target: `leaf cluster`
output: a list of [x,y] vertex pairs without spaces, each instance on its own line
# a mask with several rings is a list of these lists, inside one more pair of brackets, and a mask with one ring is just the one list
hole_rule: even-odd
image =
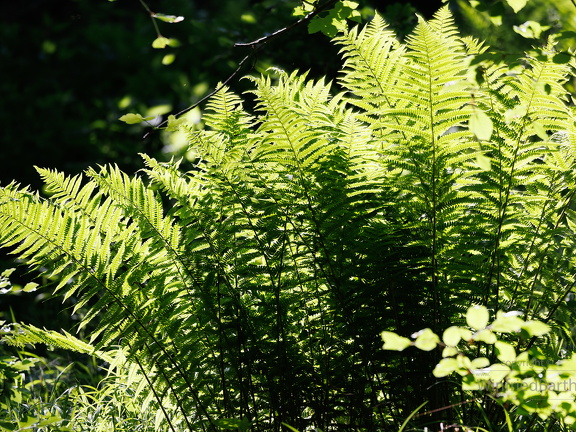
[[[573,402],[574,356],[554,363],[537,349],[526,350],[518,353],[512,344],[501,339],[503,334],[515,334],[519,337],[539,337],[550,333],[550,326],[536,320],[524,321],[517,312],[497,312],[495,320],[489,324],[489,311],[484,306],[473,306],[468,309],[466,316],[467,326],[450,326],[444,331],[441,339],[428,328],[412,335],[414,341],[391,332],[383,332],[384,349],[402,351],[410,345],[427,351],[443,346],[442,358],[433,370],[434,376],[440,378],[455,374],[460,375],[462,390],[474,394],[477,399],[488,395],[499,402],[503,407],[505,403],[511,403],[517,406],[517,414],[524,416],[537,415],[543,419],[553,416],[558,417],[564,424],[571,425],[576,421],[576,407]],[[472,351],[469,347],[462,347],[462,344],[474,345],[478,343],[485,344],[487,348],[485,353],[492,351],[498,362],[491,362],[487,356],[480,356],[472,359],[465,353]]]

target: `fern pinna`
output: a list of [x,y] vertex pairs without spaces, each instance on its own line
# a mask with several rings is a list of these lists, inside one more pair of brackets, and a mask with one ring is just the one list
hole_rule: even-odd
[[[447,8],[442,8],[430,22],[421,21],[405,43],[400,43],[378,15],[363,29],[354,28],[335,37],[345,59],[338,93],[332,84],[281,71],[254,80],[256,107],[252,115],[243,109],[241,99],[225,87],[208,102],[205,131],[189,131],[190,147],[197,156],[191,169],[183,170],[179,161],[160,162],[144,155],[144,177],[127,175],[114,166],[89,169],[84,176],[71,177],[41,168],[49,199],[13,184],[0,189],[0,242],[30,266],[45,274],[64,297],[77,296],[76,308],[88,310],[83,325],[93,322],[92,344],[99,353],[119,343],[131,363],[139,367],[160,412],[157,427],[164,430],[218,430],[222,428],[280,430],[282,422],[298,428],[381,430],[392,426],[428,397],[437,409],[450,401],[450,393],[429,392],[434,354],[391,355],[380,350],[379,332],[388,328],[405,334],[431,324],[436,330],[459,318],[470,302],[524,310],[528,315],[553,322],[556,313],[565,313],[564,299],[573,286],[574,121],[562,86],[571,72],[570,65],[555,64],[552,44],[543,58],[527,58],[515,69],[485,62],[480,70],[473,60],[487,49],[475,40],[460,37]],[[24,325],[11,341],[55,343],[54,335]]]

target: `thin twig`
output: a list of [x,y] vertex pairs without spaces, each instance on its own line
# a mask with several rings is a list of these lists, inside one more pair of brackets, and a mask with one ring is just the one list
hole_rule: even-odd
[[327,0],[324,4],[320,5],[314,10],[308,14],[304,17],[290,25],[278,30],[271,34],[258,39],[252,42],[246,43],[237,43],[233,46],[238,47],[253,47],[258,45],[267,43],[271,40],[291,30],[296,27],[301,25],[309,21],[323,11],[330,7],[334,5],[338,0]]
[[[232,80],[240,71],[246,62],[250,59],[262,48],[272,40],[308,22],[320,13],[334,5],[339,0],[327,0],[327,1],[299,20],[269,35],[260,38],[254,41],[246,43],[235,43],[233,47],[249,47],[253,50],[243,58],[238,65],[238,66],[227,79],[214,90],[194,104],[175,114],[175,118],[188,112],[216,94]],[[144,140],[154,131],[164,126],[169,120],[165,120],[153,129],[153,130],[146,133],[143,138]]]
[[160,31],[155,19],[154,18],[154,14],[143,0],[139,0],[141,4],[148,13],[152,22],[158,37],[161,37]]
[[442,407],[434,409],[415,415],[414,418],[423,416],[435,413],[461,405],[468,403],[477,401],[480,398],[473,398],[475,399],[471,399],[452,404]]
[[[243,58],[234,72],[222,83],[217,88],[194,104],[175,114],[175,118],[188,112],[216,94],[232,80],[239,72],[242,68],[246,61],[248,61],[260,47],[257,47],[253,52]],[[145,139],[153,132],[158,129],[164,126],[169,120],[165,120],[157,126],[152,130],[146,133],[143,137]]]

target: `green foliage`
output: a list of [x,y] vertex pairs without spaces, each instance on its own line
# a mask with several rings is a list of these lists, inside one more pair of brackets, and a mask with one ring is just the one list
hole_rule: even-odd
[[508,0],[504,1],[496,0],[453,0],[453,4],[464,32],[472,35],[488,42],[498,55],[504,55],[508,64],[512,57],[522,56],[524,51],[540,51],[545,45],[550,36],[561,36],[559,45],[560,50],[567,51],[574,45],[574,17],[576,13],[576,9],[572,0],[558,0],[551,2],[544,0]]
[[[515,338],[544,336],[550,332],[550,326],[536,320],[525,321],[521,317],[521,313],[512,312],[504,313],[498,310],[495,320],[489,325],[489,312],[484,306],[474,306],[469,308],[466,316],[468,327],[460,326],[451,326],[444,331],[442,339],[428,330],[411,335],[414,341],[399,336],[392,332],[383,332],[384,349],[403,350],[410,345],[427,350],[438,346],[443,347],[442,358],[432,372],[438,379],[453,374],[460,376],[462,389],[465,393],[488,395],[498,401],[503,407],[505,403],[511,403],[518,407],[516,414],[522,416],[536,415],[542,419],[554,416],[567,425],[572,425],[576,420],[576,407],[573,396],[576,375],[575,360],[573,355],[566,359],[555,362],[545,357],[539,349],[534,348],[517,353],[515,347],[509,342],[503,340],[505,334],[513,334]],[[430,346],[422,346],[419,342],[421,335],[427,333]],[[470,358],[469,353],[475,353],[474,358]],[[404,339],[408,340],[408,345],[404,343]],[[492,362],[488,357],[496,358]]]
[[[66,425],[66,414],[61,411],[66,405],[64,400],[54,402],[56,392],[61,376],[66,371],[52,371],[58,373],[54,378],[52,373],[44,373],[39,379],[31,381],[26,380],[26,376],[32,376],[34,370],[43,363],[42,359],[30,355],[26,357],[2,356],[0,362],[0,430],[5,431],[23,431],[32,429],[40,431],[46,430],[57,431],[71,431]],[[8,333],[7,329],[3,328],[2,332],[3,336]]]
[[[334,2],[334,7],[322,14],[313,17],[308,26],[309,33],[315,33],[320,31],[330,37],[334,37],[339,31],[343,31],[348,27],[347,20],[359,22],[361,15],[357,10],[359,3],[354,1],[344,0]],[[294,16],[299,16],[303,17],[311,13],[316,12],[317,8],[320,6],[318,0],[314,0],[310,1],[304,0],[301,6],[296,7],[293,12]]]
[[[86,310],[81,326],[89,331],[90,344],[24,325],[11,341],[15,343],[43,342],[105,356],[118,345],[126,368],[134,371],[126,388],[136,392],[135,405],[119,416],[133,420],[139,408],[153,403],[154,426],[162,430],[217,430],[224,428],[279,431],[283,422],[299,430],[378,430],[399,425],[427,400],[435,416],[416,420],[479,423],[477,412],[455,419],[442,409],[460,396],[450,385],[438,386],[428,372],[438,359],[439,330],[464,320],[480,334],[476,339],[494,345],[494,332],[516,326],[513,319],[498,318],[487,331],[488,312],[503,309],[522,310],[529,322],[539,320],[550,325],[560,346],[570,337],[571,310],[565,299],[573,288],[574,246],[574,117],[563,86],[572,72],[571,63],[555,63],[556,48],[550,44],[542,57],[526,57],[519,67],[475,59],[486,51],[480,42],[459,36],[448,8],[442,8],[430,22],[422,20],[402,44],[379,15],[363,28],[344,30],[334,39],[344,58],[340,93],[333,84],[280,70],[252,79],[255,112],[245,109],[241,98],[225,87],[209,101],[202,132],[192,124],[170,125],[187,133],[194,165],[186,169],[181,161],[162,162],[143,154],[145,169],[133,177],[111,164],[74,176],[39,168],[48,199],[14,183],[0,189],[0,244],[47,279],[56,293],[77,300],[73,311]],[[100,428],[112,427],[124,402],[113,391],[124,375],[83,400],[112,400]],[[388,347],[398,351],[413,343],[423,351],[410,354],[382,352],[378,335],[383,330]],[[452,345],[469,338],[465,330],[454,328],[444,337]],[[537,324],[526,324],[527,337],[543,333]],[[502,356],[511,357],[509,345],[498,344]],[[490,414],[491,399],[484,399],[478,405]],[[391,333],[414,334],[414,342]],[[471,302],[484,305],[466,312]]]
[[[103,380],[84,358],[63,367],[53,361],[31,356],[22,359],[7,356],[0,359],[0,374],[3,384],[3,401],[0,411],[5,422],[0,424],[4,429],[21,431],[33,429],[40,431],[123,431],[160,431],[165,411],[159,408],[147,387],[149,383],[142,374],[137,364],[128,364],[122,350],[110,348],[105,352],[96,350],[93,346],[65,332],[46,331],[30,325],[15,325],[13,329],[3,328],[4,342],[21,347],[40,343],[77,353],[92,355],[107,372]],[[90,381],[100,381],[96,388]],[[166,400],[164,410],[171,406]]]

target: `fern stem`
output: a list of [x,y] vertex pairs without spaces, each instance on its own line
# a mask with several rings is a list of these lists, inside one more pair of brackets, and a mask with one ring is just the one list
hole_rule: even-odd
[[[139,360],[138,356],[134,356],[134,360],[137,364],[144,378],[148,384],[148,388],[153,392],[154,397],[163,413],[164,417],[168,424],[170,429],[174,432],[177,432],[177,430],[174,426],[171,420],[171,416],[167,412],[163,402],[163,396],[159,395],[155,387],[152,382],[148,376],[148,371]],[[188,425],[188,429],[191,431],[192,429],[185,415],[184,414],[184,418]],[[130,348],[130,344],[128,341],[127,344]]]

